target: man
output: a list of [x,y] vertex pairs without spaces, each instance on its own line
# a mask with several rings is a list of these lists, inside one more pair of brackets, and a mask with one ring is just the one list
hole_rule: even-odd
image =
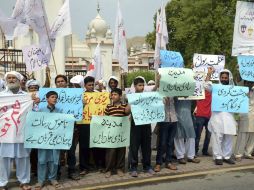
[[186,154],[187,160],[188,162],[197,163],[201,162],[200,161],[199,159],[195,158],[195,129],[194,131],[191,109],[191,100],[178,100],[178,98],[175,102],[175,106],[177,117],[178,122],[177,125],[177,129],[176,134],[174,140],[175,147],[175,151],[177,159],[180,164],[186,164],[185,156]]
[[212,96],[210,92],[206,90],[205,91],[205,99],[201,100],[197,100],[196,105],[195,112],[194,110],[195,120],[195,124],[194,126],[196,135],[195,142],[195,151],[196,155],[198,155],[199,149],[199,144],[201,136],[203,129],[204,126],[205,128],[205,138],[202,151],[203,156],[209,156],[208,149],[210,141],[211,134],[208,129],[208,123],[211,116],[211,106]]
[[57,75],[55,79],[55,84],[57,88],[67,88],[68,86],[68,82],[66,81],[68,81],[66,76],[64,75]]
[[[73,137],[71,148],[67,151],[67,156],[68,174],[68,178],[72,179],[73,180],[79,180],[80,178],[78,174],[76,174],[76,158],[75,153],[78,142],[79,135],[76,123],[75,122]],[[68,83],[67,78],[65,75],[57,75],[55,79],[55,84],[57,88],[66,88],[68,87]],[[84,84],[84,80],[83,76],[78,75],[71,78],[70,82],[72,83],[74,87],[81,88],[82,84]],[[65,165],[62,163],[65,163],[65,155],[66,151],[61,151],[60,158],[61,159],[60,162],[63,162],[59,165]],[[58,173],[58,177],[59,179],[61,174],[60,170],[60,167],[57,168],[59,168]]]
[[118,78],[114,76],[110,76],[109,80],[108,81],[107,91],[110,92],[112,91],[110,90],[117,88],[119,83],[119,82]]
[[[24,143],[0,143],[0,189],[7,189],[8,178],[9,178],[11,170],[11,160],[14,159],[16,164],[16,174],[17,178],[20,183],[20,187],[24,190],[28,190],[32,188],[31,187],[28,183],[30,182],[30,158],[29,160],[30,149],[25,149],[24,147]],[[26,94],[26,92],[22,91],[21,88],[20,82],[22,79],[22,75],[17,72],[14,71],[6,73],[4,78],[6,82],[7,86],[6,90],[0,93],[0,95]],[[31,106],[32,108],[32,103]]]
[[24,91],[26,91],[26,83],[28,79],[28,78],[25,74],[21,74],[22,77],[20,81],[21,90]]
[[254,82],[243,80],[244,86],[245,86],[249,88],[249,112],[247,113],[243,113],[239,114],[239,122],[237,139],[235,149],[235,157],[236,161],[241,161],[243,157],[244,158],[249,159],[254,159],[254,157],[250,154],[253,152],[254,148]]
[[[212,114],[210,120],[208,124],[208,128],[211,133],[213,156],[216,165],[223,165],[223,161],[229,164],[235,164],[235,163],[231,157],[233,145],[233,136],[236,135],[236,126],[237,124],[232,113],[224,112],[212,112]],[[232,73],[229,70],[225,69],[219,73],[219,83],[223,85],[234,85]],[[210,81],[211,74],[214,72],[214,68],[209,68],[206,80],[205,85],[204,84],[206,90],[212,91],[212,84]]]

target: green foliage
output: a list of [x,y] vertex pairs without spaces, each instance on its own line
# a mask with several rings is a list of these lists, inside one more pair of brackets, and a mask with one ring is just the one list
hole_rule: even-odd
[[130,87],[133,81],[137,76],[141,76],[145,78],[146,82],[148,82],[150,80],[154,80],[155,78],[155,72],[151,71],[135,71],[137,72],[132,72],[127,74],[127,87]]
[[[166,9],[167,24],[169,33],[169,40],[168,49],[181,52],[185,62],[185,65],[189,68],[192,63],[193,55],[194,53],[226,55],[226,68],[230,69],[236,75],[236,58],[231,56],[232,45],[236,4],[237,0],[172,0],[171,3],[167,4]],[[154,31],[147,34],[146,40],[153,48],[155,44],[155,28]],[[154,20],[156,20],[155,16]]]

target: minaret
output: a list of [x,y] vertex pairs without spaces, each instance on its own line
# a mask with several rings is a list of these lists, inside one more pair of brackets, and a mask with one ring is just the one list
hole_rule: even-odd
[[86,33],[86,42],[91,51],[91,57],[93,57],[94,51],[98,43],[100,43],[101,51],[101,55],[103,64],[104,76],[103,80],[108,80],[109,78],[112,74],[112,53],[113,47],[112,32],[111,32],[109,27],[106,22],[100,15],[100,6],[98,0],[97,3],[97,16],[91,21],[89,25],[88,30]]

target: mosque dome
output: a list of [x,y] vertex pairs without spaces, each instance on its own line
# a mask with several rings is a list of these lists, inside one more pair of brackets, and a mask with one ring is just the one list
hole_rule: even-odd
[[109,26],[108,27],[106,34],[106,38],[111,39],[112,37],[112,33]]
[[92,38],[96,37],[96,32],[94,28],[92,28],[90,29],[91,33],[90,31],[90,37]]
[[106,36],[107,30],[108,29],[106,21],[100,17],[102,16],[99,15],[99,12],[96,17],[90,22],[89,27],[90,32],[92,33],[91,31],[93,28],[95,32],[95,36],[98,37],[104,38]]

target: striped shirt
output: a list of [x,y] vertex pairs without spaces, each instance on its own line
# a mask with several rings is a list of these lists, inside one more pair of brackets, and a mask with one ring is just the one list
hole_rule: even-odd
[[113,116],[120,116],[118,117],[126,116],[125,109],[127,106],[127,104],[120,103],[122,104],[118,105],[108,104],[104,112],[106,114],[104,115]]

